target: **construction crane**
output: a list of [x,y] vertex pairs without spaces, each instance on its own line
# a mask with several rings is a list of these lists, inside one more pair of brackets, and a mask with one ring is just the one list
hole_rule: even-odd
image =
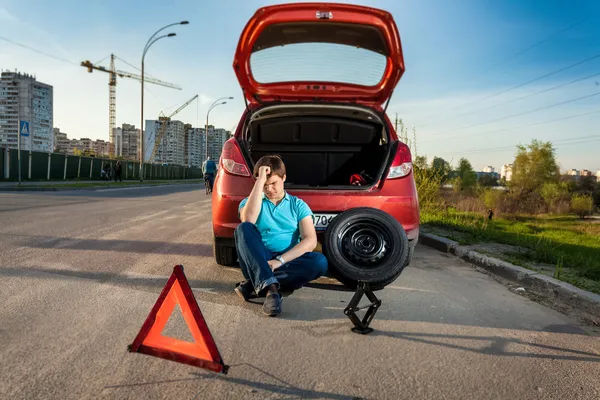
[[[81,66],[86,67],[91,74],[95,70],[105,72],[109,74],[109,130],[110,154],[114,155],[115,151],[114,144],[114,129],[116,126],[116,91],[117,77],[134,79],[140,81],[142,80],[142,76],[124,71],[118,70],[115,67],[115,58],[119,58],[112,54],[110,56],[110,65],[108,69],[102,66],[96,65],[92,63],[88,60],[81,62]],[[154,78],[146,75],[144,78],[144,83],[150,83],[174,89],[181,90],[181,88],[177,85]],[[143,132],[143,126],[139,128]]]
[[161,111],[160,116],[159,114],[160,127],[155,137],[155,141],[153,150],[148,162],[153,163],[157,150],[161,143],[168,126],[168,124],[172,117],[176,115],[186,107],[192,102],[198,98],[198,95],[196,95],[187,101],[171,114],[167,116]]

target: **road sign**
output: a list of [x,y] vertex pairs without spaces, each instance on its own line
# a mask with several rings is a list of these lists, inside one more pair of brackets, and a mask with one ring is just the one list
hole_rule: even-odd
[[20,135],[21,136],[27,137],[30,135],[29,122],[27,121],[20,121],[19,129]]
[[[222,373],[227,374],[229,367],[223,363],[221,356],[183,271],[183,265],[176,265],[172,274],[134,341],[129,347],[129,351],[150,355]],[[172,337],[163,336],[162,332],[177,305],[179,305],[187,326],[194,339],[194,343],[180,340]]]

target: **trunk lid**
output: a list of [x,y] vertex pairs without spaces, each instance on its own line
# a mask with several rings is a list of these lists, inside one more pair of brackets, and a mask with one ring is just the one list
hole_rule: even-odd
[[264,7],[258,10],[245,27],[240,37],[233,64],[234,70],[246,98],[252,103],[279,101],[333,101],[352,102],[372,106],[380,106],[389,98],[405,69],[398,30],[391,14],[385,11],[369,7],[330,3],[298,3]]

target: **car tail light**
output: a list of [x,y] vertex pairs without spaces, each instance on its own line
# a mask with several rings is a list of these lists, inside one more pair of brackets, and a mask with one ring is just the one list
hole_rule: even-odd
[[226,171],[234,175],[247,176],[251,175],[235,138],[231,138],[225,142],[222,152],[221,157],[221,164]]
[[410,174],[412,170],[412,159],[409,147],[403,143],[399,143],[396,153],[388,174],[386,179],[391,179],[404,177]]

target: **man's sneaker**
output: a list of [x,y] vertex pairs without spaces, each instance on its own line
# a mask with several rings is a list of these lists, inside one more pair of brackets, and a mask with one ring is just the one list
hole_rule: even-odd
[[282,312],[282,295],[279,293],[268,293],[263,304],[263,308],[262,309],[264,314],[268,316],[276,316]]
[[244,281],[237,284],[234,290],[243,300],[247,302],[249,300],[257,297],[255,293],[252,285],[250,281],[248,280],[249,281]]

